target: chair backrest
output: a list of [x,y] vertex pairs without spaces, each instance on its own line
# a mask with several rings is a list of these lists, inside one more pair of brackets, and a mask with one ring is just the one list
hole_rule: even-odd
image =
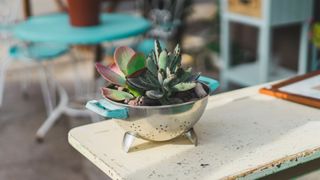
[[0,0],[0,38],[2,39],[8,37],[10,34],[10,30],[12,26],[16,23],[19,17],[19,12],[21,0]]
[[0,24],[8,24],[12,23],[16,21],[18,17],[18,12],[21,0],[0,0]]

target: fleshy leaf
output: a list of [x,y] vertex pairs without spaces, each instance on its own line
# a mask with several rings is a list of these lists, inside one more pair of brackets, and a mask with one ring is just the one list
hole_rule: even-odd
[[146,92],[147,97],[151,98],[152,99],[159,99],[163,97],[164,96],[163,92],[161,92],[157,90],[150,90]]
[[132,94],[136,97],[139,97],[143,95],[138,91],[138,90],[134,88],[129,85],[128,84],[127,88],[131,94]]
[[169,85],[176,77],[174,74],[169,76],[165,79],[164,78],[163,85],[166,89],[167,88],[168,91],[169,89],[168,90],[169,86]]
[[132,57],[135,55],[135,51],[132,49],[128,47],[119,47],[115,50],[114,55],[115,62],[118,67],[123,73],[123,74],[127,75],[127,66]]
[[166,50],[165,50],[161,52],[159,57],[159,61],[158,63],[159,69],[167,70],[166,69],[168,61],[168,54]]
[[163,76],[160,70],[158,73],[158,81],[161,86],[163,85],[163,79],[164,81]]
[[132,78],[127,78],[127,82],[131,85],[139,89],[146,90],[154,89],[158,89],[160,88],[160,84],[158,82],[157,78],[152,75],[151,72],[147,71],[143,74],[143,75]]
[[134,55],[133,55],[129,62],[128,63],[126,68],[127,72],[127,75],[130,75],[146,67],[145,56],[143,54],[139,53],[138,53]]
[[179,45],[177,45],[173,54],[172,55],[170,62],[170,70],[173,71],[177,68],[175,67],[179,67],[181,64],[181,51]]
[[132,99],[135,97],[129,93],[122,91],[112,89],[108,88],[102,88],[101,91],[102,91],[102,95],[106,98],[116,101],[122,101],[126,99]]
[[155,62],[152,58],[152,56],[149,56],[146,61],[146,65],[148,70],[151,72],[152,72],[153,75],[157,75],[157,70],[158,72],[157,65],[156,66]]
[[107,67],[110,67],[111,70],[116,73],[124,77],[125,77],[123,73],[122,72],[115,63],[112,64]]
[[152,61],[153,59],[154,63],[154,64],[158,65],[158,57],[157,57],[155,52],[153,49],[151,52]]
[[181,53],[180,45],[178,44],[177,44],[174,50],[174,54],[176,55],[180,55]]
[[146,70],[148,69],[145,68],[141,69],[130,75],[126,76],[126,78],[132,78],[137,77],[146,72]]
[[122,86],[125,86],[126,82],[125,77],[112,71],[110,67],[106,67],[104,66],[100,63],[96,63],[96,68],[100,75],[106,80],[111,83]]
[[190,79],[192,75],[192,71],[191,70],[193,69],[190,68],[186,70],[180,69],[181,70],[177,72],[179,72],[180,80],[181,82],[190,81],[192,81]]
[[195,92],[199,98],[203,98],[203,97],[207,96],[208,93],[205,91],[201,83],[196,83]]
[[196,86],[196,83],[191,82],[187,82],[187,83],[182,82],[182,83],[177,84],[174,86],[173,87],[175,91],[180,91],[178,92],[185,91],[192,89]]
[[154,50],[155,52],[155,56],[158,63],[159,60],[159,56],[162,51],[162,49],[159,41],[157,40],[155,40],[155,46]]

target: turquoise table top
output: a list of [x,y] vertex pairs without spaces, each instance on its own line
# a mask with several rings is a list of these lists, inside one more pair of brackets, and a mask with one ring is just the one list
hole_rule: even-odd
[[126,14],[105,14],[101,15],[101,24],[97,26],[87,27],[74,27],[69,24],[69,19],[67,14],[60,13],[58,14],[53,14],[41,16],[36,16],[31,18],[26,21],[19,24],[14,28],[14,34],[16,38],[27,41],[38,42],[53,42],[71,44],[98,44],[105,41],[110,41],[117,40],[134,36],[141,34],[147,31],[151,26],[150,22],[143,18],[137,16]]

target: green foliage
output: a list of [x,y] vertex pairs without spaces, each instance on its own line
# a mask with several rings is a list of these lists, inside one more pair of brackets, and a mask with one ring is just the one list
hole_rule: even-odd
[[120,101],[133,99],[135,97],[129,93],[122,91],[112,89],[108,88],[102,88],[102,95],[107,98],[111,99],[115,101]]
[[169,58],[168,57],[168,52],[167,54],[166,50],[163,50],[160,54],[158,60],[159,58],[158,65],[159,69],[165,70],[169,62],[168,63]]
[[185,91],[192,89],[196,86],[196,83],[192,82],[188,82],[186,83],[182,82],[178,84],[177,84],[174,86],[173,87],[175,91],[180,91],[178,92]]
[[114,57],[115,62],[118,67],[123,73],[123,74],[128,75],[127,68],[127,66],[132,57],[135,55],[135,51],[128,47],[120,47],[115,50]]
[[[107,88],[103,88],[102,91],[103,95],[108,98],[117,101],[121,101],[133,99],[135,97],[143,97],[158,101],[163,105],[173,103],[182,102],[182,100],[173,96],[174,93],[187,91],[196,87],[195,79],[199,76],[191,74],[191,68],[185,70],[181,66],[181,51],[178,44],[172,53],[161,47],[159,42],[155,40],[155,49],[149,54],[147,58],[142,54],[136,53],[130,48],[124,47],[117,48],[114,55],[117,70],[113,70],[109,67],[105,67],[100,64],[96,65],[98,71],[106,80],[115,85],[122,87],[122,91]],[[115,72],[119,70],[120,74]]]
[[145,63],[145,58],[143,54],[138,53],[134,55],[133,55],[129,61],[126,68],[127,75],[129,76],[140,70],[145,68],[146,64],[145,66],[146,61]]
[[[127,83],[126,78],[127,77],[136,73],[137,75],[139,71],[140,71],[145,68],[145,58],[143,54],[135,53],[135,51],[130,48],[126,47],[120,47],[115,50],[114,56],[115,60],[115,66],[113,65],[106,67],[99,63],[96,64],[96,68],[100,75],[106,80],[112,84],[117,85],[121,87],[123,87],[127,90],[135,97],[139,97],[142,95],[140,91],[135,88],[134,88]],[[114,99],[113,100],[117,99],[119,101],[117,94],[112,93],[108,93],[110,94],[110,99]]]
[[120,86],[124,86],[126,85],[126,81],[125,77],[111,70],[111,68],[103,66],[102,64],[98,63],[97,62],[96,67],[97,70],[104,79],[113,84],[119,85]]
[[146,96],[151,99],[157,99],[163,104],[169,104],[170,102],[177,101],[177,99],[172,99],[171,95],[176,92],[180,92],[187,91],[193,89],[196,85],[196,83],[191,81],[195,80],[191,72],[191,68],[186,70],[181,67],[181,51],[179,45],[177,45],[173,53],[168,52],[167,50],[163,50],[158,41],[155,41],[155,51],[152,51],[147,58],[146,63],[147,68],[145,72],[136,77],[127,78],[127,82],[134,87],[141,90],[145,91]]

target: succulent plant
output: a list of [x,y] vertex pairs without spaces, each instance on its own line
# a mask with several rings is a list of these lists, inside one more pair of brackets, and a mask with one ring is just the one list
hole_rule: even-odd
[[145,68],[145,59],[143,54],[135,53],[135,51],[128,47],[120,47],[116,49],[114,55],[115,63],[110,65],[106,67],[99,63],[96,64],[96,68],[100,75],[107,81],[122,90],[117,90],[109,88],[102,88],[102,94],[108,98],[117,101],[121,101],[125,99],[132,99],[141,96],[141,93],[137,91],[127,84],[126,77],[130,76],[133,73]]
[[111,83],[114,87],[102,88],[102,94],[108,98],[117,101],[123,101],[132,104],[137,105],[146,104],[142,101],[154,102],[158,102],[162,105],[183,102],[183,101],[175,96],[175,94],[188,91],[197,88],[197,92],[203,92],[202,86],[195,81],[199,74],[193,75],[190,68],[184,70],[181,66],[181,54],[179,44],[175,47],[174,52],[171,53],[161,47],[159,42],[155,40],[155,49],[146,57],[142,54],[134,52],[131,48],[125,47],[121,47],[117,48],[114,54],[115,63],[107,67],[100,64],[95,65],[98,71],[104,79]]

